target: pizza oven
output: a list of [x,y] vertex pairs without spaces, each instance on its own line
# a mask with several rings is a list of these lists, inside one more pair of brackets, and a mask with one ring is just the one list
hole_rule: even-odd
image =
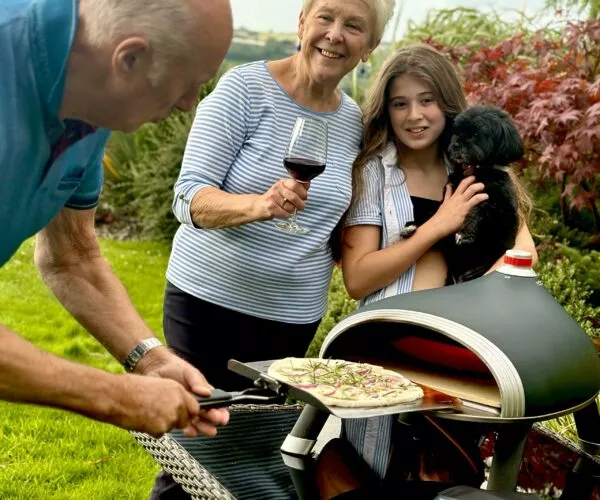
[[541,419],[572,411],[596,398],[600,385],[600,360],[589,337],[544,288],[531,269],[504,266],[498,271],[464,284],[394,296],[360,308],[337,324],[325,339],[320,353],[320,357],[369,362],[392,368],[415,382],[461,399],[464,407],[454,415],[460,419]]
[[[494,454],[487,481],[487,489],[497,492],[515,492],[527,435],[534,422],[573,412],[581,444],[596,454],[600,443],[600,418],[594,401],[600,389],[600,359],[589,337],[544,288],[531,267],[531,254],[510,250],[505,257],[505,265],[490,274],[463,284],[393,296],[359,308],[336,325],[323,341],[319,357],[368,362],[396,370],[423,387],[425,394],[422,404],[379,408],[380,415],[426,412],[439,417],[490,424],[495,430]],[[307,469],[299,457],[309,456],[329,416],[337,413],[333,409],[307,402],[298,420],[280,448],[296,484],[303,484]],[[341,419],[371,417],[372,411],[357,409],[349,414],[337,414]],[[427,400],[429,394],[445,396],[444,404],[453,399],[456,403],[435,409],[436,399]]]

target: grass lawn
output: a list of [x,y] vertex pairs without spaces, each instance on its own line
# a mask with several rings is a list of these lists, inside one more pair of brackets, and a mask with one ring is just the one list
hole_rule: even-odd
[[[126,431],[61,411],[38,407],[0,402],[0,499],[49,500],[86,499],[90,500],[141,499],[147,498],[159,468],[150,455],[145,452]],[[0,322],[42,348],[67,358],[114,372],[121,371],[119,364],[105,351],[103,347],[65,312],[41,281],[33,264],[33,240],[25,243],[9,263],[0,270]],[[164,277],[169,249],[165,244],[101,241],[103,252],[127,288],[134,303],[153,331],[162,336],[161,320]]]

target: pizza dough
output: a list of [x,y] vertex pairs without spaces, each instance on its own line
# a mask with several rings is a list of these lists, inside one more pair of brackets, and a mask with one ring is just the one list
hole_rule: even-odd
[[398,373],[372,364],[350,362],[342,360],[311,358],[290,358],[273,361],[268,370],[268,375],[284,383],[295,386],[312,394],[328,406],[353,407],[370,407],[387,406],[414,401],[423,397],[423,390]]

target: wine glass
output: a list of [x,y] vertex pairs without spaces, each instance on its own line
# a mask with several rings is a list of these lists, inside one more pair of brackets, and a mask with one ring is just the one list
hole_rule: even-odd
[[[285,167],[291,176],[298,182],[305,183],[309,182],[324,171],[326,163],[328,133],[326,121],[314,118],[297,117],[283,161]],[[289,221],[282,221],[276,224],[277,228],[288,233],[301,235],[308,233],[309,229],[299,226],[296,221],[297,214],[295,210]]]

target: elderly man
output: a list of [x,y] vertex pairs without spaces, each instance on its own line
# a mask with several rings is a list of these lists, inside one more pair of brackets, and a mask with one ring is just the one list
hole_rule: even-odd
[[0,324],[0,399],[64,408],[127,429],[159,435],[177,426],[190,435],[216,433],[216,426],[228,423],[226,410],[201,411],[191,392],[209,396],[211,389],[201,373],[161,345],[134,309],[125,290],[102,257],[94,232],[94,211],[102,185],[102,157],[110,130],[133,131],[145,122],[162,120],[175,108],[189,110],[195,103],[199,87],[216,73],[227,51],[233,34],[229,0],[1,0],[0,15],[0,266],[7,262],[25,239],[37,233],[35,261],[45,282],[69,312],[117,358],[131,374],[114,375],[44,353]]

